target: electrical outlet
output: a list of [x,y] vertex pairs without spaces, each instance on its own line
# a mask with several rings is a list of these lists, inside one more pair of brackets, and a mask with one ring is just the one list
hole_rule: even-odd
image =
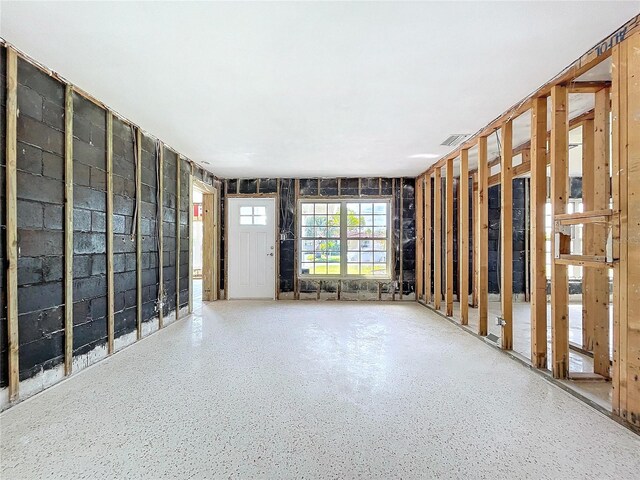
[[287,234],[285,233],[281,233],[280,236],[280,240],[283,241],[287,240]]

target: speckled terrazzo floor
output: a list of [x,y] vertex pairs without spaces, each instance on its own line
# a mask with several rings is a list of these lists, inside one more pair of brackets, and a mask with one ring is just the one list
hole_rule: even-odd
[[85,479],[328,478],[636,478],[640,467],[640,438],[474,337],[417,304],[281,302],[223,302],[203,306],[201,313],[176,323],[53,388],[4,412],[0,417],[1,434],[1,479]]

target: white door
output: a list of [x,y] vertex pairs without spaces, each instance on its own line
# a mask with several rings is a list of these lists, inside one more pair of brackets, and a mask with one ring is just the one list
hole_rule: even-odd
[[227,223],[228,227],[228,298],[233,299],[248,298],[259,299],[275,299],[275,262],[276,258],[275,247],[275,198],[228,198],[228,204]]

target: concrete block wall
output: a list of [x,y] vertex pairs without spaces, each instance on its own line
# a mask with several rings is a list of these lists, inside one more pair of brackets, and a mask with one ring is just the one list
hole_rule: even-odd
[[137,312],[136,298],[137,290],[136,277],[137,273],[136,252],[136,239],[134,225],[136,194],[136,174],[134,140],[135,134],[130,126],[117,118],[113,118],[113,181],[113,217],[114,285],[115,289],[114,298],[114,337],[118,338],[136,330]]
[[74,94],[73,99],[74,110],[73,127],[73,160],[74,182],[73,210],[74,248],[73,269],[74,273],[73,286],[73,347],[74,355],[86,354],[97,347],[104,347],[107,342],[107,304],[106,245],[107,240],[106,229],[106,112],[85,98]]
[[190,187],[190,164],[185,160],[180,158],[180,205],[179,224],[180,252],[178,261],[179,265],[179,296],[178,309],[188,306],[189,296],[189,215],[194,215],[188,201]]
[[[65,222],[65,84],[19,56],[17,74],[18,82],[17,155],[18,317],[20,401],[64,378],[65,312],[72,308],[73,330],[72,373],[105,357],[108,331],[107,225],[107,110],[79,94],[73,93],[73,204],[73,254],[72,305],[64,304]],[[177,154],[165,146],[164,197],[163,221],[157,217],[156,138],[142,134],[141,191],[136,191],[135,133],[128,122],[113,115],[113,201],[114,337],[116,350],[136,339],[137,301],[137,270],[141,270],[143,281],[143,336],[157,329],[157,300],[159,292],[157,234],[161,227],[164,233],[164,267],[166,298],[165,314],[169,315],[176,310],[176,264],[181,264],[180,306],[189,306],[189,199],[191,162],[181,157],[180,219],[177,219]],[[0,49],[0,243],[0,344],[0,409],[8,406],[8,349],[5,245],[6,219],[6,49],[3,45]],[[137,237],[134,222],[136,213],[141,217],[142,259],[138,265],[136,256]],[[194,166],[194,175],[213,185],[216,178]],[[181,238],[181,252],[178,256],[176,238]],[[136,198],[139,194],[141,210],[136,212]]]
[[63,295],[64,211],[64,86],[25,61],[18,59],[18,105],[19,113],[17,125],[17,220],[19,252],[18,269],[18,290],[19,372],[21,381],[62,363],[64,358],[64,299]]
[[163,283],[164,302],[163,315],[167,316],[176,310],[176,240],[177,230],[176,215],[177,199],[176,195],[177,187],[176,183],[177,179],[177,155],[172,151],[165,147],[163,158],[164,162],[163,169],[164,182],[163,187]]
[[156,150],[155,139],[147,135],[142,135],[141,162],[142,169],[141,174],[141,231],[143,240],[142,267],[142,322],[148,322],[158,317],[157,304],[159,293],[159,274],[158,265],[159,261],[157,211],[158,179],[158,157]]
[[[392,219],[392,247],[395,252],[395,277],[392,281],[360,280],[342,281],[340,285],[341,299],[378,299],[379,287],[384,299],[389,299],[400,298],[400,288],[408,299],[415,293],[415,180],[410,178],[372,178],[341,178],[339,183],[337,178],[308,178],[299,180],[299,198],[312,197],[358,197],[360,192],[363,198],[367,196],[393,196],[392,200],[394,215]],[[286,236],[279,243],[279,286],[281,298],[293,298],[296,275],[294,267],[295,249],[295,217],[296,213],[295,190],[295,178],[262,178],[260,179],[226,179],[223,194],[243,194],[247,195],[279,192],[280,232]],[[319,289],[321,298],[337,298],[338,280],[300,280],[298,288],[302,298],[317,296]],[[402,287],[394,288],[394,280],[398,280],[402,268]],[[224,268],[220,268],[220,286],[224,288]],[[224,214],[222,214],[222,229],[224,238]],[[400,245],[402,224],[402,257]]]

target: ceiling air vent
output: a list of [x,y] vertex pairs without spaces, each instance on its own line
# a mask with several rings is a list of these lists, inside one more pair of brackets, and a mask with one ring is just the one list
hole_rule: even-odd
[[470,136],[467,134],[452,134],[446,139],[441,143],[441,145],[446,146],[454,146],[458,145]]

